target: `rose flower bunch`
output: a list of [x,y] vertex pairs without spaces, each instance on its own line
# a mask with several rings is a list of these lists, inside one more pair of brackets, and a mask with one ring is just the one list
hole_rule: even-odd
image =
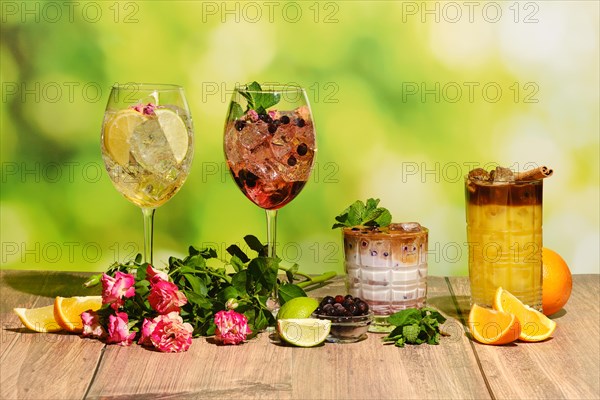
[[191,324],[184,322],[180,314],[181,307],[187,303],[187,298],[169,278],[166,273],[155,269],[148,264],[144,276],[139,277],[116,270],[112,276],[105,273],[100,278],[102,285],[102,299],[103,307],[96,312],[92,311],[85,311],[81,316],[84,325],[83,335],[105,339],[107,343],[128,346],[137,338],[139,344],[164,352],[180,352],[185,351],[191,346],[193,330]]

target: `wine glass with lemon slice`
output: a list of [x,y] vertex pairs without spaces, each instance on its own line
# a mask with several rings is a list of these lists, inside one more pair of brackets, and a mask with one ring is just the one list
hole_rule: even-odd
[[193,125],[183,88],[175,85],[161,84],[143,84],[131,83],[113,86],[104,116],[101,144],[103,158],[106,168],[115,188],[130,201],[141,208],[144,216],[144,261],[152,265],[153,229],[154,211],[176,194],[187,178],[193,157]]

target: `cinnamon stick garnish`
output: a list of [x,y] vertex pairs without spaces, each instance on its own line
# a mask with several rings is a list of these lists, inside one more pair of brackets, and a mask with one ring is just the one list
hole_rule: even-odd
[[521,172],[516,172],[514,175],[515,181],[529,181],[543,179],[549,177],[553,174],[553,170],[545,166],[541,166],[527,171]]

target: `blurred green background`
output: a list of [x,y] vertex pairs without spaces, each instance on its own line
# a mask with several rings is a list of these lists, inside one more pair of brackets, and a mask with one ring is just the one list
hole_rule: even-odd
[[166,261],[168,255],[185,255],[188,246],[214,245],[220,252],[250,232],[265,240],[265,213],[244,197],[227,174],[222,149],[223,122],[233,85],[250,81],[297,83],[306,88],[316,121],[319,153],[312,179],[299,196],[280,211],[278,222],[279,253],[285,260],[299,263],[305,272],[344,271],[340,232],[330,230],[334,217],[354,200],[378,196],[397,221],[418,221],[430,229],[429,262],[431,275],[467,275],[467,255],[462,176],[473,167],[502,165],[520,169],[546,164],[556,171],[544,184],[544,245],[560,252],[575,273],[599,273],[599,4],[590,1],[432,2],[355,1],[351,2],[231,2],[159,1],[1,2],[1,221],[2,269],[102,270],[115,260],[125,260],[142,250],[142,216],[140,210],[117,193],[105,172],[100,153],[100,127],[110,88],[115,82],[158,82],[184,85],[195,126],[195,156],[190,176],[179,193],[155,213],[155,260]]

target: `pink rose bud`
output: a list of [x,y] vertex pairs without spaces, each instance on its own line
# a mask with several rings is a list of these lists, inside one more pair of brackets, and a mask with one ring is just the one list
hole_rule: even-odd
[[135,278],[131,274],[127,274],[117,271],[113,277],[103,273],[101,280],[103,289],[102,296],[102,304],[111,304],[111,307],[116,310],[124,303],[123,297],[129,298],[135,295],[135,289],[133,286],[135,282]]
[[252,109],[247,112],[247,115],[252,122],[256,122],[258,119],[258,113],[254,110]]
[[156,317],[152,322],[147,325],[147,331],[152,327],[152,331],[149,337],[150,341],[155,348],[162,352],[182,352],[188,350],[192,342],[193,327],[188,323],[184,323],[182,317],[176,312],[170,312],[169,314]]
[[108,325],[108,334],[107,343],[118,344],[122,346],[127,346],[131,345],[136,334],[135,332],[130,333],[128,325],[128,315],[123,312],[117,312],[116,315],[110,315]]
[[270,110],[272,111],[268,111],[268,114],[271,119],[275,120],[277,115],[277,114],[276,110]]
[[181,307],[187,303],[187,299],[183,293],[179,291],[177,286],[174,283],[160,280],[153,284],[152,284],[148,300],[152,308],[160,314],[167,314],[174,311],[179,312]]
[[153,115],[156,107],[157,106],[152,103],[148,103],[143,109],[143,114],[148,115]]
[[163,271],[158,271],[160,270],[155,269],[150,265],[148,264],[146,271],[146,276],[147,280],[151,282],[153,284],[157,283],[159,281],[168,281],[169,279],[168,274]]
[[247,335],[252,333],[247,324],[248,321],[245,315],[236,312],[232,310],[227,311],[220,311],[215,315],[214,320],[216,326],[215,337],[216,340],[224,344],[239,344],[246,340]]
[[83,336],[88,337],[96,337],[101,338],[105,336],[106,332],[100,323],[98,314],[95,311],[89,310],[82,313],[81,317],[83,324]]

